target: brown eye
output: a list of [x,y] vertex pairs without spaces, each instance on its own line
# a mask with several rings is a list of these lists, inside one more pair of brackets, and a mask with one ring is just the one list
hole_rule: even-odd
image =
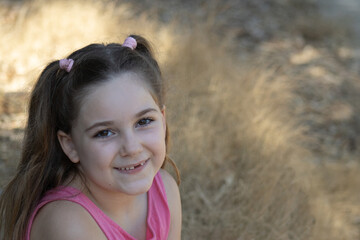
[[108,130],[102,130],[98,132],[94,137],[101,138],[105,138],[110,136],[114,134],[112,131]]
[[144,119],[140,119],[137,123],[137,126],[141,127],[146,126],[150,124],[152,124],[150,123],[154,121],[154,120],[150,118],[142,118]]

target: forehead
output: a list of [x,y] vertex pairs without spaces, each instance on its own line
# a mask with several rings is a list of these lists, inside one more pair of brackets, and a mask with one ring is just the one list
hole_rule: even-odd
[[125,73],[112,76],[106,81],[90,88],[87,95],[83,99],[80,105],[80,109],[78,117],[78,120],[93,121],[114,120],[119,119],[125,119],[149,107],[158,108],[158,107],[146,83],[139,75],[132,73]]

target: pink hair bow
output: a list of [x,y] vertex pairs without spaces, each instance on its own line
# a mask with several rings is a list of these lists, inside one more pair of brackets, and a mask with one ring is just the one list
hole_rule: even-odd
[[67,70],[65,71],[70,72],[72,68],[74,61],[73,59],[61,59],[59,62],[60,69]]
[[123,47],[127,47],[133,50],[136,48],[137,44],[136,39],[135,39],[132,37],[127,37],[122,45]]

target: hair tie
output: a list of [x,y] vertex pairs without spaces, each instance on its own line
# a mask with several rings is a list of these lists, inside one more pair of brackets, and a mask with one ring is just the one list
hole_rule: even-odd
[[135,40],[133,37],[127,37],[122,45],[123,47],[127,47],[133,50],[136,48],[137,44],[136,38]]
[[73,59],[61,59],[59,62],[60,69],[67,70],[65,71],[70,72],[72,68],[74,61]]

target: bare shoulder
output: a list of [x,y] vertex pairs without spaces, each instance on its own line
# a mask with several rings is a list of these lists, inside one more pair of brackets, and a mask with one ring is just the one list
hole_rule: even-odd
[[178,185],[177,184],[175,180],[171,174],[169,173],[164,169],[160,169],[160,173],[163,180],[166,191],[170,190],[170,191],[175,189],[175,190],[179,191]]
[[62,240],[66,239],[70,240],[75,239],[83,240],[100,239],[106,239],[105,235],[102,232],[95,221],[87,211],[80,205],[69,201],[59,200],[47,204],[39,211],[34,220],[31,231],[31,240],[37,239],[38,240],[46,239],[51,240]]
[[179,188],[175,180],[166,170],[162,169],[160,169],[160,173],[163,181],[168,201],[171,217],[171,222],[169,234],[168,239],[181,239],[181,225],[182,219],[181,200],[180,195]]
[[160,173],[164,184],[165,189],[169,204],[179,204],[181,203],[180,198],[179,188],[175,180],[166,170],[162,169],[160,169]]

